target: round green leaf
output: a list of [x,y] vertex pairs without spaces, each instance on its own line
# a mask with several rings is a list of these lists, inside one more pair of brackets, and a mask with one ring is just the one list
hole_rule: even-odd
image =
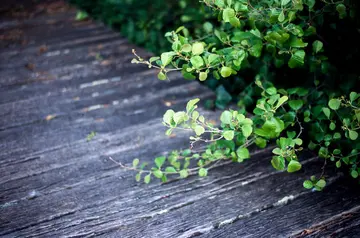
[[205,72],[200,72],[199,76],[199,80],[201,81],[205,81],[207,78],[208,74]]
[[246,138],[250,136],[252,133],[253,129],[251,125],[247,124],[246,124],[242,126],[241,129],[243,134]]
[[272,160],[271,161],[272,166],[277,170],[283,170],[285,167],[285,159],[283,157],[279,156],[273,156]]
[[289,172],[289,173],[298,171],[300,170],[302,166],[299,162],[295,160],[291,160],[288,165],[287,171]]
[[137,159],[134,159],[132,163],[133,167],[137,167],[137,166],[139,163],[139,159],[135,158]]
[[193,44],[192,47],[192,54],[195,55],[199,55],[203,53],[204,51],[204,47],[203,43],[199,42],[197,42]]
[[305,51],[301,50],[297,50],[291,57],[288,63],[288,65],[290,68],[294,68],[299,67],[304,65],[305,53]]
[[326,181],[322,179],[321,179],[316,183],[316,187],[317,186],[321,188],[324,188],[326,185]]
[[351,176],[354,178],[357,178],[359,175],[357,171],[356,170],[352,170],[351,172]]
[[191,57],[190,61],[193,66],[194,67],[198,69],[202,67],[204,64],[204,62],[201,56],[195,56]]
[[141,179],[141,173],[137,173],[135,177],[135,179],[138,183]]
[[144,181],[147,185],[151,180],[151,174],[149,174],[144,177]]
[[153,172],[154,176],[158,178],[162,178],[163,176],[163,174],[161,170],[157,170]]
[[309,180],[305,180],[303,184],[304,188],[309,189],[311,189],[313,187],[313,183]]
[[288,103],[291,108],[296,111],[302,108],[303,104],[303,100],[290,100]]
[[232,113],[229,111],[225,111],[221,114],[220,119],[220,121],[225,124],[231,124],[232,118]]
[[223,16],[222,14],[224,22],[230,22],[230,19],[235,17],[235,13],[234,9],[230,8],[227,8],[223,10]]
[[191,52],[192,50],[192,46],[189,44],[186,44],[182,45],[181,51],[187,53]]
[[246,159],[250,158],[250,154],[247,148],[238,148],[236,152],[236,153],[238,157],[239,162],[244,161],[242,160]]
[[234,136],[234,131],[230,130],[223,132],[223,135],[226,140],[233,140]]
[[158,79],[162,80],[166,80],[167,79],[166,74],[164,74],[161,70],[158,74]]
[[204,168],[200,168],[198,172],[199,176],[202,177],[203,177],[207,176],[208,170]]
[[358,137],[358,132],[351,130],[349,130],[349,138],[352,140],[356,140]]
[[229,67],[224,66],[224,67],[221,68],[220,72],[221,76],[225,78],[230,76],[232,73],[232,69]]
[[336,110],[339,109],[341,102],[339,99],[331,99],[328,104],[328,105],[332,110]]
[[181,178],[186,178],[188,175],[188,171],[185,169],[181,170],[179,173]]
[[198,136],[202,135],[205,131],[204,127],[200,126],[201,125],[196,125],[194,129],[195,132],[197,136]]
[[323,43],[321,41],[317,40],[315,42],[314,40],[312,47],[313,45],[313,52],[316,53],[320,52],[321,51],[323,47]]

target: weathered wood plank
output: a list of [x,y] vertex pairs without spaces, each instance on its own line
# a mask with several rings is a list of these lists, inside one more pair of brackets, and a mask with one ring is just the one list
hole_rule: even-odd
[[[286,206],[278,206],[272,207],[264,212],[252,214],[244,217],[239,217],[235,223],[221,227],[208,234],[199,237],[287,237],[291,236],[298,237],[334,237],[343,237],[337,235],[336,232],[344,231],[343,235],[347,234],[345,229],[349,229],[349,237],[356,237],[351,229],[357,230],[352,226],[357,226],[359,223],[358,205],[360,201],[360,191],[356,188],[354,183],[345,179],[341,179],[326,189],[321,193],[305,193],[298,198],[290,201]],[[295,230],[306,230],[294,233]],[[338,215],[344,211],[346,213]],[[316,224],[313,228],[311,224]]]
[[[357,234],[359,221],[358,211],[359,193],[344,185],[343,179],[333,173],[329,179],[331,183],[324,193],[313,193],[301,188],[302,181],[310,176],[321,172],[322,161],[308,156],[304,157],[304,169],[296,174],[274,171],[270,164],[270,150],[256,151],[252,159],[241,164],[220,164],[211,171],[209,177],[201,179],[195,176],[165,184],[155,182],[148,185],[136,183],[131,172],[122,170],[107,157],[111,157],[125,164],[131,164],[132,159],[137,157],[150,163],[154,157],[175,149],[188,148],[187,133],[177,131],[175,137],[170,139],[164,135],[165,128],[161,124],[161,117],[168,107],[182,110],[188,100],[197,97],[204,99],[214,96],[212,92],[195,82],[187,82],[175,74],[170,82],[157,81],[155,71],[148,71],[142,66],[130,64],[132,45],[105,27],[91,22],[80,24],[74,22],[75,9],[53,14],[40,14],[31,19],[9,20],[0,24],[3,32],[18,28],[22,30],[29,42],[26,46],[12,45],[0,51],[1,64],[0,101],[0,237],[88,237],[93,236],[116,237],[235,237],[250,236],[257,237],[295,235],[325,236],[330,234],[347,235]],[[111,60],[110,64],[104,65],[92,55],[97,52],[101,53],[105,60]],[[38,75],[38,71],[45,71],[54,78],[44,80]],[[37,68],[33,71],[24,68],[24,63],[33,62]],[[91,141],[86,141],[86,135],[92,131],[98,132]],[[47,45],[48,51],[38,54],[40,45]],[[216,113],[203,111],[209,118],[218,118]],[[140,49],[141,55],[150,55]]]

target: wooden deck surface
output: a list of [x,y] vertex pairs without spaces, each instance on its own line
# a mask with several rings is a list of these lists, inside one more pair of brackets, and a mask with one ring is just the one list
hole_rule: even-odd
[[[320,173],[323,162],[311,156],[306,157],[304,169],[296,174],[275,171],[271,166],[269,150],[254,151],[252,159],[244,163],[219,165],[205,178],[191,177],[187,179],[164,184],[153,182],[148,185],[135,182],[133,173],[121,169],[107,158],[110,156],[128,165],[135,157],[151,162],[154,157],[178,148],[188,148],[187,134],[176,133],[176,137],[170,139],[165,136],[161,120],[170,103],[172,108],[181,109],[189,99],[196,97],[205,99],[214,97],[213,93],[196,82],[187,81],[175,74],[168,83],[157,80],[155,71],[130,63],[132,56],[131,49],[136,48],[140,55],[151,55],[131,44],[117,33],[94,21],[78,22],[74,20],[76,10],[59,1],[33,4],[30,14],[26,11],[3,14],[0,18],[0,231],[0,237],[197,237],[360,237],[360,189],[338,173],[330,174],[328,180],[329,186],[321,193],[302,189],[302,182],[311,175]],[[93,131],[97,134],[88,142],[87,135]],[[217,113],[203,111],[213,118]]]

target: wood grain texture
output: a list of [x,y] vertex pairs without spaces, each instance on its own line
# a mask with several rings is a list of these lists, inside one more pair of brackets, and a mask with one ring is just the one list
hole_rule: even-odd
[[[188,100],[198,96],[203,100],[214,97],[213,93],[196,82],[185,81],[179,74],[172,75],[170,81],[163,82],[156,79],[156,71],[129,63],[132,57],[131,49],[136,48],[140,55],[151,56],[148,52],[131,44],[117,33],[96,22],[75,22],[76,10],[59,1],[47,0],[30,7],[37,12],[30,17],[1,17],[0,34],[8,34],[15,30],[21,31],[20,40],[1,42],[0,56],[0,237],[7,237],[243,237],[344,237],[355,237],[359,232],[359,205],[360,195],[357,186],[346,186],[342,174],[332,173],[328,175],[329,185],[323,193],[314,193],[302,188],[303,180],[314,174],[319,175],[324,162],[308,154],[302,158],[304,169],[296,174],[276,171],[270,165],[271,155],[270,150],[253,150],[252,159],[241,164],[222,163],[216,166],[205,179],[194,176],[164,184],[155,181],[148,185],[135,182],[133,173],[120,169],[118,165],[109,160],[109,156],[125,164],[130,164],[134,157],[149,162],[156,156],[165,154],[174,149],[188,148],[188,133],[176,132],[176,136],[169,139],[164,134],[165,130],[160,119],[170,103],[173,109],[182,109]],[[54,4],[62,10],[49,13],[45,11],[47,4]],[[219,113],[202,110],[205,115],[216,120]],[[93,131],[98,134],[88,142],[86,136]]]

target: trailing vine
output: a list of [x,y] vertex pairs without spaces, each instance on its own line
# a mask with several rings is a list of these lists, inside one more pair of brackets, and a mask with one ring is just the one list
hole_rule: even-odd
[[[183,26],[165,35],[172,45],[172,50],[146,60],[142,58],[133,51],[135,57],[131,63],[143,64],[159,70],[158,75],[159,80],[167,80],[167,74],[173,71],[180,71],[186,79],[198,79],[202,81],[217,79],[227,79],[239,94],[229,98],[237,100],[238,110],[224,110],[220,116],[221,126],[215,126],[196,110],[199,99],[189,101],[185,111],[168,110],[163,117],[163,124],[168,128],[165,134],[169,135],[176,129],[193,131],[194,135],[190,137],[190,148],[182,151],[173,151],[169,155],[156,158],[155,165],[146,170],[147,164],[140,164],[137,158],[129,169],[137,171],[136,180],[140,181],[142,177],[147,184],[153,176],[165,182],[169,175],[177,175],[184,179],[191,173],[197,173],[201,176],[206,176],[210,168],[220,161],[227,160],[242,162],[250,158],[249,146],[255,145],[264,149],[269,143],[276,142],[271,163],[276,170],[286,170],[291,173],[300,170],[302,166],[298,156],[303,149],[307,148],[317,153],[319,158],[325,161],[324,167],[329,162],[333,162],[339,168],[345,168],[354,179],[358,178],[360,171],[359,161],[360,93],[355,92],[359,84],[359,68],[354,64],[344,62],[343,56],[349,61],[358,60],[360,49],[355,43],[352,48],[345,50],[344,46],[339,50],[334,47],[349,42],[357,42],[359,22],[356,17],[358,1],[344,0],[340,1],[328,0],[203,0],[203,4],[214,12],[220,22],[208,25],[210,33],[206,34],[197,40],[188,37],[187,29]],[[322,190],[326,184],[324,173],[318,178],[312,177],[304,182],[304,188]],[[195,143],[207,143],[206,147],[199,151],[193,150]],[[348,28],[346,32],[341,29],[345,24]],[[241,76],[243,84],[239,86]]]

